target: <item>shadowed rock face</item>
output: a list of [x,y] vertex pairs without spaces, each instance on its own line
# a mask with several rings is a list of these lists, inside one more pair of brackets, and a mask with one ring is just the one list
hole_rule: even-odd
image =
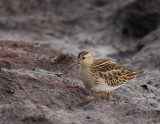
[[[1,15],[0,22],[0,85],[0,123],[7,124],[69,124],[73,123],[80,124],[89,124],[87,123],[97,124],[116,123],[121,124],[128,123],[126,124],[160,123],[160,77],[160,63],[159,59],[160,55],[160,31],[158,19],[159,13],[158,0],[148,1],[142,0],[143,4],[141,2],[133,0],[126,1],[108,0],[107,2],[104,0],[88,0],[80,1],[66,0],[66,2],[57,0],[35,1],[26,1],[22,2],[21,0],[14,1],[2,0],[0,11]],[[146,73],[133,80],[129,81],[122,87],[112,92],[112,98],[110,104],[107,104],[107,97],[102,97],[88,102],[85,98],[94,94],[94,93],[87,90],[83,85],[78,76],[78,67],[75,67],[66,72],[65,69],[73,63],[76,59],[77,53],[83,50],[91,51],[92,56],[109,57],[119,63],[131,69],[138,70],[144,70]],[[131,10],[135,9],[139,11],[135,13]],[[116,18],[116,23],[112,23]],[[130,18],[131,15],[135,18]],[[125,26],[127,29],[123,30]]]
[[133,37],[137,38],[141,38],[145,36],[151,32],[158,28],[160,20],[160,10],[159,5],[160,7],[160,1],[158,0],[149,1],[145,0],[140,0],[142,1],[137,0],[137,1],[131,3],[122,8],[117,11],[117,15],[114,21],[115,23],[119,23],[118,24],[117,26],[121,26],[120,30],[121,30],[122,35],[124,35],[128,37],[132,36]]

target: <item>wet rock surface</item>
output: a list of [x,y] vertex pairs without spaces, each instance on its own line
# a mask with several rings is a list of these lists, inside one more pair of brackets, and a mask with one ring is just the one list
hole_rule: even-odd
[[[35,1],[30,0],[23,2],[20,0],[14,1],[2,0],[0,3],[1,6],[0,11],[0,76],[0,123],[5,124],[69,124],[73,123],[80,124],[117,124],[121,123],[136,124],[143,124],[160,123],[160,39],[159,35],[160,31],[159,24],[159,0],[150,1],[144,0],[140,2],[135,0],[124,0],[120,1],[114,0],[89,0],[75,1],[69,0],[61,1],[57,0]],[[91,52],[93,56],[110,58],[120,64],[132,69],[139,70],[145,70],[144,74],[128,82],[118,89],[112,92],[112,98],[110,104],[107,104],[107,97],[102,97],[89,101],[85,99],[95,93],[87,90],[83,85],[78,76],[78,67],[74,67],[68,71],[64,71],[76,60],[77,53],[83,50],[87,50]],[[135,15],[135,18],[128,18]],[[136,13],[132,11],[136,9]],[[134,22],[135,27],[131,23]],[[149,16],[153,14],[154,16]]]

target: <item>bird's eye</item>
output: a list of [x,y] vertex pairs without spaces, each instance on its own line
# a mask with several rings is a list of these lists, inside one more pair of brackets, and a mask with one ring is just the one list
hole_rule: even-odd
[[82,57],[82,59],[85,59],[85,57]]

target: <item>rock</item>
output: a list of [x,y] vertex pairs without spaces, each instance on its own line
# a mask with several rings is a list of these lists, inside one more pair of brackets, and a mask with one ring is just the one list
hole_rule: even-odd
[[[43,123],[52,124],[69,124],[74,123],[78,124],[87,123],[97,124],[116,123],[120,124],[125,123],[131,124],[152,123],[160,123],[160,87],[159,83],[160,67],[159,59],[160,49],[159,38],[160,30],[158,21],[159,15],[159,0],[150,1],[144,0],[140,1],[130,0],[110,0],[106,1],[88,0],[74,1],[70,0],[62,1],[53,0],[39,1],[39,0],[23,2],[21,0],[13,1],[3,0],[0,5],[2,5],[0,9],[0,27],[0,91],[0,123],[7,124],[26,124],[30,123],[39,124]],[[110,104],[107,103],[107,97],[101,97],[94,100],[86,100],[86,98],[93,95],[94,93],[86,89],[79,78],[78,73],[78,67],[74,67],[68,71],[64,71],[76,60],[77,53],[83,50],[91,51],[93,56],[110,58],[124,66],[136,70],[144,70],[146,73],[133,80],[129,81],[120,88],[112,92],[112,96]],[[135,13],[132,11],[135,7],[139,11]],[[116,19],[116,23],[112,22]],[[130,25],[134,22],[134,26]],[[140,24],[142,26],[136,26]]]
[[141,38],[145,36],[158,28],[160,21],[160,10],[159,5],[160,7],[160,1],[158,0],[151,0],[153,1],[144,0],[138,1],[140,0],[137,0],[133,2],[120,9],[121,10],[117,11],[117,14],[114,21],[117,25],[115,26],[119,26],[121,31],[121,34],[128,37]]

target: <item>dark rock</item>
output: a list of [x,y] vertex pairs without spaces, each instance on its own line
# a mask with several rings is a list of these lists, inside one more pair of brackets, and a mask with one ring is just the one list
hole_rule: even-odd
[[47,124],[51,124],[53,123],[49,121],[49,120],[42,116],[36,116],[38,117],[34,116],[29,116],[31,117],[26,117],[21,120],[23,122],[27,124],[30,123],[34,124],[35,122],[35,124],[39,123],[40,124],[45,124],[43,123]]
[[101,7],[105,6],[109,1],[103,0],[94,0],[93,4],[96,6]]
[[158,0],[151,0],[153,1],[144,0],[138,1],[140,0],[136,0],[136,1],[129,4],[119,10],[118,11],[114,20],[114,21],[117,25],[115,26],[119,26],[121,30],[121,34],[124,35],[128,37],[142,38],[145,36],[158,28],[160,21],[160,10],[159,5],[160,7],[160,1]]
[[149,90],[148,86],[145,84],[146,85],[141,85],[145,90]]

